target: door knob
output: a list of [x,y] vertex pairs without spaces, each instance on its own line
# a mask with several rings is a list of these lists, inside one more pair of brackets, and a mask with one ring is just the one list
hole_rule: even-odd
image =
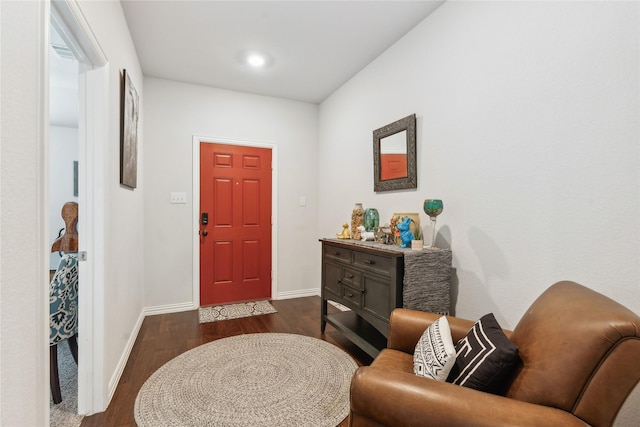
[[202,231],[202,235],[205,236],[209,235],[208,234],[208,232],[206,229]]

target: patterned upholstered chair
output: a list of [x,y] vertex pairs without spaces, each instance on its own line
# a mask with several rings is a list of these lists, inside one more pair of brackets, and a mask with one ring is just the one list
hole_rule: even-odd
[[49,301],[50,305],[50,382],[53,401],[56,405],[62,401],[58,371],[57,344],[67,339],[76,365],[78,360],[77,329],[78,283],[77,253],[67,253],[62,256],[59,265],[50,285]]

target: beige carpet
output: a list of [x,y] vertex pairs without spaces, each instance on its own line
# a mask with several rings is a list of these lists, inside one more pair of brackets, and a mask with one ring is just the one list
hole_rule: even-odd
[[268,301],[264,300],[262,301],[258,301],[203,307],[199,308],[199,323],[215,322],[216,321],[240,318],[265,314],[276,313],[277,311]]
[[255,426],[268,427],[295,426],[334,427],[348,416],[350,380],[358,365],[349,355],[334,345],[318,339],[294,334],[272,333],[241,335],[217,340],[188,351],[168,362],[155,372],[141,388],[135,402],[134,415],[138,427],[175,426],[214,426],[237,427]]
[[77,366],[74,361],[69,348],[68,342],[65,341],[58,344],[58,367],[62,398],[62,402],[58,405],[54,405],[50,397],[50,427],[79,427],[84,417],[77,414],[77,391],[78,385]]

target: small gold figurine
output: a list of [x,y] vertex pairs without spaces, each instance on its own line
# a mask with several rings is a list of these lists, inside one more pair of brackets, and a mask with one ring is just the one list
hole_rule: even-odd
[[344,223],[342,232],[340,234],[336,234],[337,238],[342,239],[350,239],[351,235],[350,237],[349,225],[346,223]]

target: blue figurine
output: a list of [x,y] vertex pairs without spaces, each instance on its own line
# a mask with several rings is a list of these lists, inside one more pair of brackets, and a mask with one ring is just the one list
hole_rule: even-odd
[[410,230],[411,217],[405,217],[403,221],[399,222],[396,227],[400,232],[400,236],[403,243],[399,247],[406,248],[411,246],[411,242],[414,238],[414,234]]

